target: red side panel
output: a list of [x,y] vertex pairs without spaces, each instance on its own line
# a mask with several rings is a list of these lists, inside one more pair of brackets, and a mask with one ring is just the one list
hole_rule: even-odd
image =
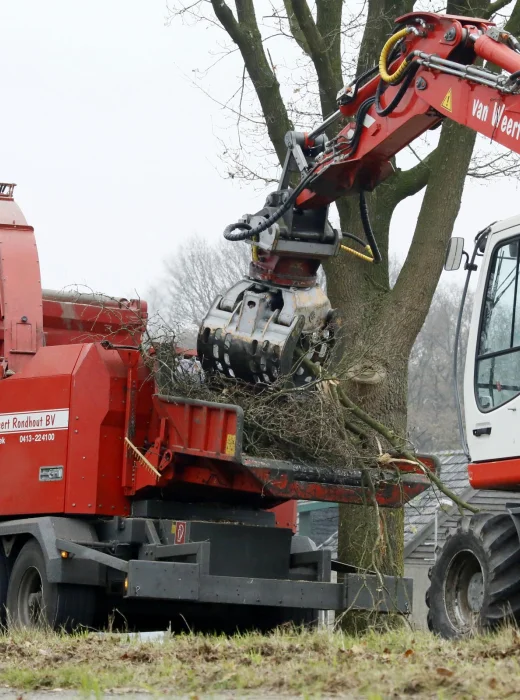
[[66,480],[70,388],[72,372],[80,351],[80,345],[54,348],[41,348],[28,365],[24,373],[17,374],[0,382],[0,513],[4,516],[63,512]]
[[520,487],[520,457],[518,458],[469,464],[468,469],[469,480],[472,487],[476,489],[505,490],[514,490]]
[[169,432],[167,443],[169,449],[175,452],[201,457],[211,457],[226,461],[240,461],[242,448],[243,410],[235,405],[231,405],[185,399],[178,399],[158,396],[154,398],[155,409],[159,418],[167,421]]
[[[124,495],[121,481],[123,465],[125,414],[127,395],[126,377],[127,369],[117,351],[104,349],[97,344],[85,344],[72,377],[71,396],[71,425],[68,458],[69,470],[66,487],[65,513],[85,514],[128,515],[130,503]],[[151,411],[151,383],[146,382],[138,387],[134,443],[141,447],[148,428]]]
[[[117,351],[104,349],[98,344],[80,344],[40,348],[24,371],[0,381],[0,515],[5,516],[68,513],[78,515],[124,515],[129,513],[129,503],[123,492],[122,483],[125,419],[127,396],[127,368]],[[134,443],[142,448],[149,425],[152,408],[153,383],[145,381],[148,373],[145,368],[136,374],[135,422]]]
[[272,509],[275,515],[276,526],[283,528],[290,528],[295,534],[297,529],[297,501],[293,500],[282,504]]

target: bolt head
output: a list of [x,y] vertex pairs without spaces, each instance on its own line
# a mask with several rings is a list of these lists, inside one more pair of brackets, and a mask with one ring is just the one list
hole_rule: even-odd
[[444,38],[447,41],[453,41],[456,37],[456,31],[455,27],[452,27],[445,33]]

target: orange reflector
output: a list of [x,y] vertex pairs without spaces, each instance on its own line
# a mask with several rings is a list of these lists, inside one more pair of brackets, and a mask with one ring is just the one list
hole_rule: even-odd
[[69,558],[69,552],[62,550],[61,552],[61,556],[64,560],[65,559]]

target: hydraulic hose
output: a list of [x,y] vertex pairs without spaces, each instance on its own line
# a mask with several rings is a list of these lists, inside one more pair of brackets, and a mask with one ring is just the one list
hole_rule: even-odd
[[378,115],[382,117],[385,117],[392,113],[397,107],[408,89],[416,74],[419,67],[419,63],[408,63],[406,67],[405,76],[397,92],[389,104],[385,108],[381,107],[380,99],[387,84],[382,80],[379,81],[376,91],[375,100],[375,108]]
[[382,50],[379,61],[379,71],[381,78],[385,83],[392,84],[399,82],[403,75],[408,65],[406,58],[393,74],[388,74],[388,59],[391,51],[398,42],[412,31],[411,28],[407,27],[398,31],[389,38],[385,44]]
[[[303,189],[307,186],[314,171],[312,169],[301,181],[282,204],[268,217],[254,228],[246,223],[239,222],[228,225],[224,230],[223,234],[225,239],[234,242],[248,240],[254,238],[274,224],[277,221],[287,212]],[[238,234],[232,232],[238,229]]]
[[367,262],[373,263],[374,259],[371,247],[367,243],[357,236],[348,232],[342,232],[342,238],[348,238],[354,241],[364,248],[365,253],[363,253],[343,244],[339,247],[344,251]]
[[360,245],[365,248],[367,246],[366,242],[357,236],[351,233],[347,232],[342,232],[342,234],[341,234],[343,238],[348,238],[355,241],[356,242]]
[[380,252],[371,226],[366,199],[365,193],[363,190],[360,192],[359,201],[360,213],[364,231],[372,252],[375,264],[378,264],[382,262],[382,257]]
[[[244,222],[238,222],[229,225],[225,227],[223,235],[226,240],[235,242],[239,241],[243,241],[247,239],[252,238],[249,234],[252,228],[250,225]],[[234,231],[238,229],[239,233],[236,234],[232,233]]]
[[360,106],[356,118],[356,123],[353,135],[349,143],[350,149],[348,156],[350,157],[355,154],[358,147],[360,138],[364,127],[364,120],[367,113],[370,108],[374,103],[375,97],[369,97]]
[[364,244],[366,253],[362,253],[348,246],[342,245],[341,244],[340,249],[358,258],[370,263],[374,263],[374,258],[372,254],[372,248],[368,245]]

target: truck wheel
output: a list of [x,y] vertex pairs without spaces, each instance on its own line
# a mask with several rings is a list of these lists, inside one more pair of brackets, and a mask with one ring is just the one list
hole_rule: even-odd
[[95,588],[81,585],[51,583],[47,580],[44,555],[36,540],[30,540],[23,546],[12,568],[7,595],[7,607],[9,624],[16,627],[42,627],[71,630],[81,626],[92,626],[95,609]]
[[429,608],[427,620],[429,629],[446,638],[456,638],[491,629],[511,619],[520,618],[520,543],[515,525],[510,515],[482,513],[474,516],[469,520],[462,521],[457,532],[448,538],[437,561],[432,568],[430,588],[426,595],[426,603]]
[[6,616],[7,594],[9,578],[8,561],[4,553],[2,545],[0,543],[0,628],[5,626],[6,622]]

